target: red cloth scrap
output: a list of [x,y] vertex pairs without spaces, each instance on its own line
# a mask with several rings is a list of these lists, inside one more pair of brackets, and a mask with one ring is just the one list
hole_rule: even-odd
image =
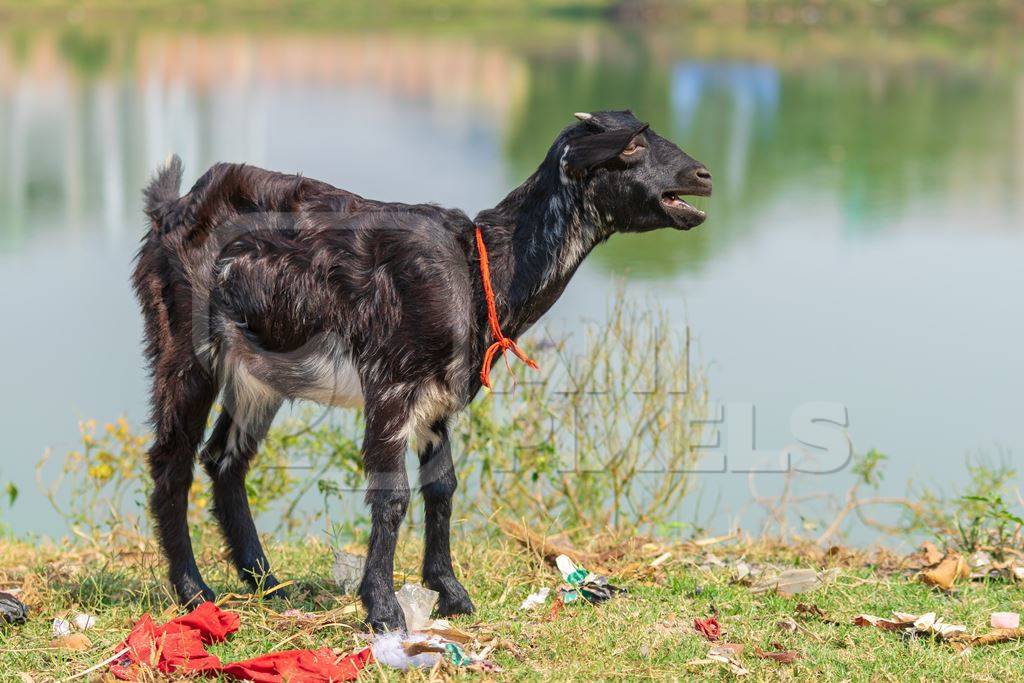
[[241,626],[238,613],[224,611],[211,602],[205,602],[190,613],[158,627],[147,613],[134,626],[126,639],[117,649],[129,649],[126,654],[110,666],[111,673],[120,680],[136,681],[143,669],[154,669],[163,673],[220,674],[257,683],[329,683],[353,680],[372,659],[370,647],[340,658],[329,648],[317,650],[295,650],[271,653],[253,659],[224,665],[217,656],[208,652],[204,646],[211,643],[222,642]]
[[331,681],[348,681],[356,679],[359,673],[372,659],[372,650],[368,647],[339,659],[330,648],[324,648],[316,651],[306,650],[283,651],[269,654],[242,662],[226,665],[220,670],[225,674],[241,680],[253,681],[255,683],[279,683],[283,681],[290,683],[317,683]]

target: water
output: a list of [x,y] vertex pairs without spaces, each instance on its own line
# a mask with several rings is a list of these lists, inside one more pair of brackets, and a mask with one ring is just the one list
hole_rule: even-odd
[[[839,32],[691,27],[676,30],[540,21],[510,32],[490,26],[358,31],[328,28],[177,31],[128,28],[0,32],[0,355],[1,481],[14,480],[23,495],[4,518],[16,531],[64,532],[34,483],[34,465],[46,447],[62,453],[75,445],[79,417],[144,419],[146,383],[139,348],[140,318],[127,284],[133,253],[142,229],[138,190],[171,149],[182,155],[189,183],[214,161],[234,160],[309,175],[375,198],[438,202],[474,211],[493,204],[532,170],[573,111],[629,107],[712,169],[716,180],[709,221],[695,232],[618,236],[593,254],[546,321],[561,332],[601,318],[617,277],[625,277],[632,295],[670,307],[677,321],[691,325],[717,401],[755,405],[757,447],[779,448],[790,440],[789,417],[802,403],[826,401],[845,405],[855,451],[876,447],[891,455],[884,492],[900,494],[911,480],[950,487],[962,478],[967,454],[1019,454],[1024,447],[1021,395],[1024,336],[1024,72],[1021,47],[997,32],[969,41],[940,31],[890,35],[868,29]],[[745,474],[704,476],[704,500],[721,499],[712,525],[722,528],[749,504]],[[806,483],[809,491],[842,492],[851,481],[846,470]]]

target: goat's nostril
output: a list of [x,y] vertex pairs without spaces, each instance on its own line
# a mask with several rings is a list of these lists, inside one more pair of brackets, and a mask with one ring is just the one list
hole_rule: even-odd
[[708,169],[704,167],[699,167],[695,172],[695,177],[701,180],[706,181],[711,181],[712,176]]

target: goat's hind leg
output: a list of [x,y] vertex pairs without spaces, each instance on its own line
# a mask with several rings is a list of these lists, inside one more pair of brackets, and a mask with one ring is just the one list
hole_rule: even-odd
[[[229,385],[225,391],[224,408],[203,451],[201,460],[212,482],[213,500],[213,511],[229,549],[234,564],[241,578],[247,582],[252,590],[266,593],[280,584],[272,573],[253,520],[245,487],[245,480],[251,462],[268,430],[281,403],[280,399],[268,396],[266,400],[240,402],[235,400],[233,388]],[[284,597],[283,588],[272,592],[274,597]]]
[[457,479],[452,459],[448,428],[444,421],[438,421],[424,434],[419,437],[420,485],[425,507],[425,541],[422,576],[427,587],[440,593],[437,613],[441,616],[473,613],[474,606],[466,590],[456,578],[452,564],[450,548],[450,519],[452,511],[452,499],[457,486]]
[[155,523],[155,531],[169,566],[169,579],[179,602],[186,605],[214,599],[214,592],[204,583],[197,566],[189,534],[187,508],[197,449],[202,439],[208,415],[217,391],[216,382],[194,358],[189,358],[181,370],[173,370],[159,366],[154,379],[153,405],[154,441],[148,452],[148,462],[154,486],[150,499],[150,507]]

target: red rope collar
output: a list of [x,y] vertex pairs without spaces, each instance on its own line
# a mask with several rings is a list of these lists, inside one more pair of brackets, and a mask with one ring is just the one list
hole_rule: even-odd
[[504,335],[500,328],[491,281],[487,251],[482,232],[479,226],[475,226],[476,241],[480,262],[480,268],[488,314],[488,319],[491,332],[495,340],[487,349],[484,355],[480,376],[483,386],[491,388],[489,374],[497,353],[501,353],[506,365],[511,373],[511,367],[503,352],[510,350],[521,360],[533,369],[539,369],[538,364],[526,355],[514,340]]

